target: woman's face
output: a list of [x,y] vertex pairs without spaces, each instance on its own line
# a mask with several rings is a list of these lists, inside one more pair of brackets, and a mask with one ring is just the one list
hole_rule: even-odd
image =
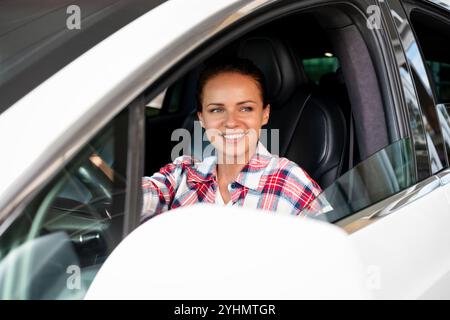
[[203,87],[202,98],[202,111],[198,113],[199,118],[206,131],[208,138],[217,150],[220,156],[228,163],[247,163],[250,151],[252,154],[259,138],[261,127],[267,123],[269,118],[270,106],[263,108],[263,102],[261,92],[256,81],[252,77],[233,72],[223,72],[209,79]]

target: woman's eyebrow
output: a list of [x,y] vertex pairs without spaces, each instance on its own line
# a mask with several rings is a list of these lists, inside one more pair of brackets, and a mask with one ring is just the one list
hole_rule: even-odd
[[237,103],[237,105],[245,104],[248,103],[252,103],[256,104],[258,103],[252,100],[245,100],[247,101],[242,101]]
[[206,106],[208,107],[209,106],[224,106],[224,104],[222,103],[210,103]]
[[[245,104],[247,103],[251,103],[256,104],[258,103],[252,100],[244,100],[246,101],[242,101],[235,104],[240,105]],[[223,106],[226,104],[220,103],[212,102],[214,103],[209,103],[207,106],[207,107],[212,106]]]

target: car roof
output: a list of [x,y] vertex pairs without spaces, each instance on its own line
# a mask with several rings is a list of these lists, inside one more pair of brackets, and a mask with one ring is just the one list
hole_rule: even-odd
[[439,7],[448,11],[450,11],[450,0],[420,0],[420,2],[432,3],[433,4],[439,6]]
[[49,77],[80,55],[107,37],[138,17],[167,0],[136,0],[132,1],[128,0],[76,1],[77,5],[80,10],[80,29],[69,29],[67,22],[74,12],[67,9],[74,2],[69,0],[47,0],[43,1],[27,0],[4,0],[0,4],[0,114],[19,99]]

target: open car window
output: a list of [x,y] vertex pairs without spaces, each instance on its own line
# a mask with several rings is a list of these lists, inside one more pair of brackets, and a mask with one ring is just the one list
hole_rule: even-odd
[[128,110],[127,108],[93,138],[33,199],[17,217],[13,215],[3,223],[0,232],[0,299],[79,299],[83,297],[102,264],[122,238],[126,189],[127,137]]
[[304,210],[301,214],[315,219],[324,220],[333,223],[401,191],[417,182],[413,158],[412,143],[410,138],[406,138],[397,141],[382,149],[368,158],[340,177],[331,185],[322,192],[321,195],[314,200],[311,207],[314,208],[314,202],[328,201],[330,206],[319,212]]

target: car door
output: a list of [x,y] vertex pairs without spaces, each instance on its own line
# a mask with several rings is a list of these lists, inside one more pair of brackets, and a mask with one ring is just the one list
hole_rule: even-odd
[[[434,51],[423,46],[433,44],[416,37],[424,33],[427,29],[412,29],[409,21],[414,21],[414,13],[433,10],[434,18],[443,23],[448,23],[448,13],[441,8],[419,1],[405,3],[407,10],[397,1],[388,1],[380,5],[388,24],[385,29],[396,32],[390,32],[392,44],[396,46],[396,59],[405,101],[405,111],[409,116],[410,137],[397,141],[360,164],[337,181],[321,195],[332,202],[334,210],[318,216],[338,224],[348,231],[366,266],[367,285],[375,298],[390,299],[449,298],[450,255],[448,249],[450,245],[450,203],[448,180],[448,145],[446,134],[448,127],[448,118],[445,91],[445,78],[439,77],[440,83],[432,83],[436,77],[435,70],[431,70],[426,54]],[[367,200],[374,188],[383,197],[390,196],[371,206]],[[446,68],[446,60],[437,61],[439,71]],[[442,37],[449,37],[448,29],[440,29]],[[440,92],[432,88],[440,85]]]
[[[439,124],[441,130],[440,143],[444,145],[446,151],[447,161],[441,171],[436,174],[442,187],[440,191],[441,195],[435,202],[436,210],[442,210],[443,215],[448,216],[450,212],[449,200],[450,196],[449,175],[450,173],[448,161],[450,152],[449,122],[450,94],[450,50],[448,46],[442,46],[442,43],[448,43],[450,40],[450,4],[447,2],[429,1],[405,1],[404,5],[412,28],[417,40],[421,58],[424,62],[426,74],[423,77],[422,83],[428,80],[429,86],[429,96],[431,97],[434,114],[429,120]],[[450,282],[450,268],[447,257],[440,267],[436,282],[421,296],[424,298],[449,298],[448,289]],[[429,148],[436,148],[436,144],[432,144]],[[445,242],[442,244],[448,246],[450,242]],[[444,234],[444,227],[439,231]]]

